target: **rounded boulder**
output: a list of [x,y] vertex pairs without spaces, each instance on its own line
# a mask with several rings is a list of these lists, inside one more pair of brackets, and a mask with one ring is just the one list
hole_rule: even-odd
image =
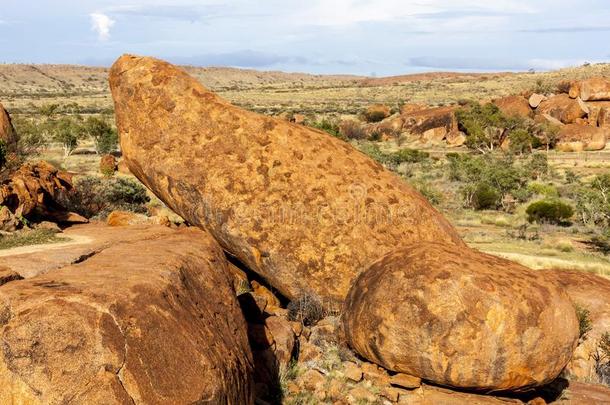
[[559,375],[571,358],[578,340],[578,323],[573,305],[559,285],[518,264],[466,248],[458,249],[437,243],[423,243],[396,250],[376,262],[356,279],[345,302],[343,324],[348,343],[363,357],[393,371],[413,375],[440,385],[480,391],[519,391],[551,382]]

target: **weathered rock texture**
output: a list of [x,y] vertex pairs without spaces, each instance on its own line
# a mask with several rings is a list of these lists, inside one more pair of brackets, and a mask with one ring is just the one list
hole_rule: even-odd
[[570,90],[570,96],[579,95],[582,100],[587,101],[593,101],[610,100],[610,80],[602,77],[597,77],[584,80],[574,84]]
[[513,96],[508,96],[495,100],[494,103],[500,110],[504,114],[508,116],[516,116],[524,118],[528,118],[532,115],[532,111],[530,106],[530,102],[524,97],[517,95],[511,95]]
[[448,106],[449,107],[423,108],[418,110],[414,107],[401,109],[404,122],[403,130],[413,134],[422,135],[427,131],[439,128],[444,130],[446,134],[453,131],[457,131],[457,120],[455,114],[456,107]]
[[1,103],[0,106],[0,141],[3,141],[10,151],[15,149],[18,138],[11,121],[10,117],[8,113],[5,109]]
[[559,286],[533,271],[514,263],[465,248],[460,250],[434,243],[423,243],[416,246],[399,249],[374,264],[357,278],[346,300],[343,318],[347,341],[362,356],[388,369],[412,375],[442,385],[486,391],[517,390],[545,384],[556,378],[570,360],[578,339],[578,323],[572,303]]
[[595,381],[600,378],[595,373],[595,361],[593,356],[602,333],[610,331],[610,279],[580,270],[553,269],[540,271],[546,277],[559,283],[565,290],[575,305],[589,311],[592,328],[582,340],[576,350],[567,370],[570,376],[581,381]]
[[589,125],[577,124],[570,124],[562,127],[557,136],[558,140],[555,148],[560,151],[567,152],[591,151],[604,149],[606,145],[608,133],[608,130],[604,128],[600,128]]
[[289,299],[305,293],[314,293],[324,299],[343,300],[354,277],[368,264],[398,246],[420,241],[440,241],[459,246],[464,246],[455,230],[423,197],[402,180],[347,144],[322,132],[243,110],[233,106],[208,90],[182,70],[160,60],[123,55],[111,68],[110,79],[123,154],[131,172],[172,209],[192,224],[208,229],[221,245]]
[[570,98],[567,94],[559,94],[541,102],[537,109],[537,113],[542,114],[547,114],[566,124],[573,123],[578,119],[586,116],[589,112],[588,108],[580,98],[574,99]]
[[[31,220],[46,219],[52,219],[58,222],[67,221],[75,216],[70,214],[58,202],[63,199],[72,188],[72,176],[65,172],[59,171],[45,161],[37,163],[25,163],[6,180],[0,183],[0,206],[6,206],[16,217],[25,217]],[[85,218],[77,217],[83,220]]]
[[246,325],[225,271],[227,266],[222,250],[208,234],[194,228],[172,232],[155,240],[118,245],[103,251],[81,263],[30,279],[10,282],[0,288],[0,338],[3,343],[0,360],[0,404],[61,404],[68,403],[141,404],[195,403],[212,404],[248,404],[253,402],[251,383],[252,360],[246,334]]

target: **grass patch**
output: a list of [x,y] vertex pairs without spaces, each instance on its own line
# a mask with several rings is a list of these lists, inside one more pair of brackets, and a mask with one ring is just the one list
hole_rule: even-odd
[[18,247],[55,243],[66,242],[65,238],[58,237],[55,231],[47,229],[40,229],[38,230],[24,231],[9,235],[0,235],[0,250],[4,250]]

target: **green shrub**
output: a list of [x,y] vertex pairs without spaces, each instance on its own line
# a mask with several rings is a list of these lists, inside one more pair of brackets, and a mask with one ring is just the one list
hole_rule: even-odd
[[65,203],[67,209],[76,212],[88,218],[103,218],[113,211],[118,210],[130,211],[144,214],[147,210],[145,205],[150,201],[145,188],[139,183],[131,179],[122,177],[104,178],[92,176],[87,176],[78,179],[75,183],[75,187]]
[[401,149],[393,154],[395,160],[397,164],[404,163],[420,163],[426,160],[430,157],[430,154],[427,152],[414,149],[405,148]]
[[533,203],[528,206],[526,210],[529,222],[548,223],[559,224],[572,217],[574,213],[573,207],[559,200],[542,200]]
[[537,142],[537,140],[527,129],[523,128],[518,128],[510,132],[508,139],[510,140],[509,149],[512,153],[523,154],[529,152],[531,152]]
[[430,184],[426,182],[420,181],[413,184],[414,187],[433,205],[440,205],[443,200],[443,196],[441,192]]
[[[494,207],[500,207],[506,196],[511,195],[520,201],[526,200],[528,195],[525,185],[527,184],[527,177],[523,168],[517,166],[511,156],[503,156],[497,157],[491,154],[487,155],[475,156],[464,154],[451,153],[446,155],[448,162],[448,175],[451,180],[468,184],[462,188],[462,193],[466,206],[478,209],[488,209]],[[480,198],[474,195],[479,194]]]
[[382,164],[387,166],[393,170],[402,163],[421,163],[427,161],[430,155],[426,152],[407,148],[399,150],[396,152],[382,152],[378,145],[371,143],[364,143],[359,146],[361,151],[373,159]]
[[309,126],[323,131],[328,133],[334,137],[343,138],[340,132],[339,127],[335,122],[325,118],[320,121],[317,121],[309,123]]
[[23,246],[27,246],[63,242],[67,240],[57,236],[55,230],[45,229],[36,229],[34,230],[30,230],[19,232],[9,235],[0,235],[0,250],[13,248]]
[[82,136],[83,129],[80,122],[70,117],[63,117],[57,120],[49,122],[53,139],[57,142],[61,144],[64,150],[64,157],[70,156],[77,147],[78,143]]
[[550,184],[546,184],[537,182],[533,182],[528,184],[527,189],[530,193],[546,197],[547,198],[559,198],[559,193],[557,189],[554,185]]
[[89,117],[84,124],[84,131],[93,139],[96,151],[99,154],[108,154],[115,151],[118,146],[118,137],[117,133],[105,119],[96,117]]
[[472,206],[477,210],[492,209],[496,209],[500,204],[502,196],[500,192],[495,188],[486,183],[479,183],[475,188],[472,197]]
[[575,309],[579,323],[579,342],[583,342],[587,337],[588,333],[592,330],[592,322],[590,316],[590,311],[586,308],[578,304],[575,304]]
[[45,134],[48,132],[46,127],[34,119],[28,118],[17,117],[12,120],[13,125],[18,136],[18,152],[24,156],[38,154],[41,149],[45,147],[48,143]]

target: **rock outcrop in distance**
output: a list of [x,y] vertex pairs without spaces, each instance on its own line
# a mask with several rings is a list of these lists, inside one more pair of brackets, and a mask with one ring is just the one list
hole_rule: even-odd
[[430,205],[425,198],[399,178],[346,143],[323,132],[243,110],[230,104],[205,88],[181,69],[160,60],[126,55],[115,62],[110,73],[110,84],[113,96],[122,152],[130,171],[172,209],[190,223],[209,230],[225,249],[290,299],[306,294],[318,295],[322,300],[342,302],[356,276],[371,263],[398,246],[424,241],[443,242],[459,249],[465,246],[450,223]]
[[578,340],[578,324],[573,305],[565,292],[556,284],[533,271],[515,263],[466,248],[458,250],[435,243],[424,243],[399,249],[380,260],[358,277],[349,293],[343,313],[344,328],[347,341],[362,356],[390,370],[417,376],[440,385],[490,392],[497,391],[516,391],[543,385],[554,380],[569,362]]
[[253,403],[252,356],[246,332],[246,325],[228,276],[224,254],[216,242],[205,232],[192,228],[175,231],[168,231],[154,239],[114,245],[80,263],[25,280],[13,281],[0,287],[0,335],[3,345],[0,355],[0,404],[58,404],[71,403],[94,404],[184,404],[191,403],[247,405]]
[[13,227],[15,223],[20,223],[22,217],[34,222],[45,220],[61,223],[77,223],[88,222],[85,218],[77,214],[70,212],[63,207],[61,202],[73,188],[71,174],[58,170],[46,162],[25,163],[5,180],[0,182],[0,230],[11,230],[6,227]]

